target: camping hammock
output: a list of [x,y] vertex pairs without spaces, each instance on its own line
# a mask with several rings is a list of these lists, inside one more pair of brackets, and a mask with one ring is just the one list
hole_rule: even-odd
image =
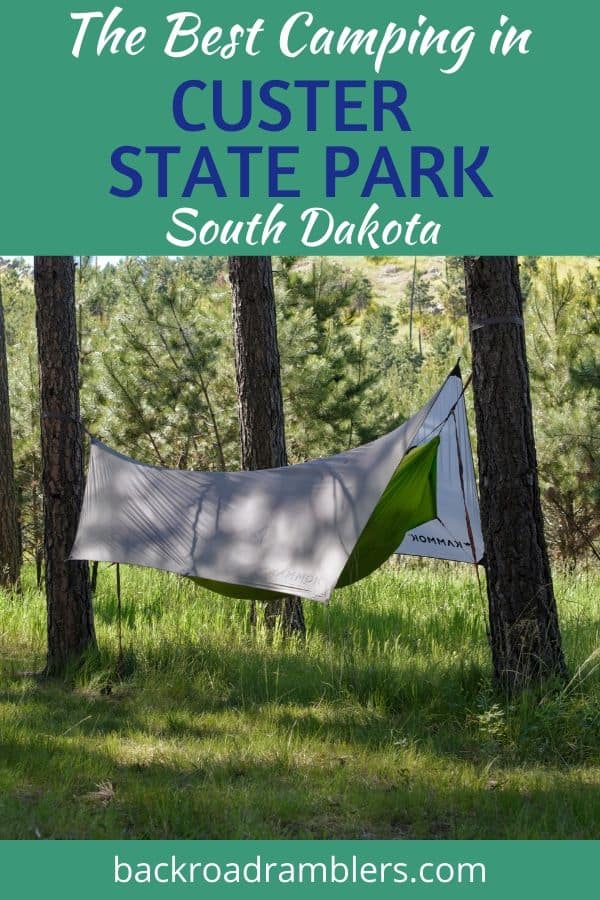
[[408,530],[436,517],[436,458],[440,439],[436,434],[416,448],[415,440],[430,411],[433,399],[401,426],[377,441],[332,457],[278,469],[227,473],[172,470],[138,463],[92,438],[88,476],[82,510],[71,558],[147,566],[191,577],[210,589],[230,597],[261,600],[291,594],[326,603],[334,589],[365,577],[392,555]]
[[460,373],[456,368],[433,398],[400,427],[376,441],[335,456],[283,468],[245,472],[191,472],[151,466],[134,461],[92,437],[88,477],[80,520],[71,558],[147,566],[189,577],[211,590],[233,598],[263,600],[290,594],[326,603],[334,589],[354,583],[370,574],[395,552],[478,562],[483,551],[473,466]]

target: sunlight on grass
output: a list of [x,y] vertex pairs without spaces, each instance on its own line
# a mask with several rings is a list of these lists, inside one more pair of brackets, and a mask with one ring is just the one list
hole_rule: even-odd
[[493,692],[483,610],[473,573],[467,567],[411,564],[389,566],[367,580],[336,594],[330,607],[306,603],[308,637],[305,645],[249,628],[246,604],[216,598],[184,579],[145,570],[123,569],[123,630],[127,675],[114,679],[117,645],[114,569],[102,566],[95,608],[100,651],[69,684],[41,683],[28,673],[43,668],[46,621],[42,597],[27,577],[19,596],[0,595],[1,682],[0,687],[0,837],[168,838],[377,837],[583,838],[600,837],[600,677],[594,652],[600,645],[600,573],[558,575],[556,582],[566,651],[573,679],[567,688],[508,701]]

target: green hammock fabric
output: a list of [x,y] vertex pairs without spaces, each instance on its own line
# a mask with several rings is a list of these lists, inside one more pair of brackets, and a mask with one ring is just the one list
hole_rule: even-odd
[[[393,554],[404,538],[407,531],[437,517],[436,490],[437,454],[440,440],[438,436],[429,442],[409,451],[402,460],[372,514],[335,586],[341,588],[363,579],[374,571]],[[235,585],[193,577],[193,581],[206,588],[227,597],[236,599],[266,601],[282,595],[266,590]]]

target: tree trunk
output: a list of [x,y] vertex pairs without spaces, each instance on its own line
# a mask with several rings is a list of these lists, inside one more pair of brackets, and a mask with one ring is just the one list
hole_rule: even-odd
[[75,268],[73,257],[37,256],[34,263],[34,275],[37,310],[36,318],[39,356],[44,513],[45,578],[48,620],[48,651],[46,675],[60,675],[87,650],[96,646],[87,562],[68,561],[75,534],[83,496],[83,450],[79,400],[77,335],[74,286]]
[[516,257],[465,257],[467,305],[471,334],[474,394],[478,444],[481,514],[486,560],[491,644],[495,677],[499,686],[510,692],[550,676],[566,677],[566,673],[541,508],[522,310],[522,298]]
[[[287,466],[283,407],[272,266],[270,257],[248,257],[234,256],[229,258],[229,270],[233,299],[233,323],[240,431],[242,468],[249,470]],[[283,631],[303,634],[305,630],[301,599],[292,597],[266,603],[265,623],[272,628],[277,614],[281,611]]]
[[0,291],[0,523],[0,586],[11,587],[18,585],[22,560],[22,545],[16,487],[14,476],[14,467],[6,343],[1,288]]

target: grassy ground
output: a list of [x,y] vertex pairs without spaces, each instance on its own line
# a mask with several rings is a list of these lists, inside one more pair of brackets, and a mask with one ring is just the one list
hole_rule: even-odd
[[[116,652],[114,570],[103,571],[95,610],[101,653],[70,685],[41,683],[21,673],[43,667],[45,625],[42,598],[30,585],[20,597],[0,596],[0,838],[47,838],[600,838],[600,679],[592,658],[564,691],[509,703],[491,691],[482,609],[472,573],[465,567],[390,567],[363,583],[339,593],[329,609],[307,603],[309,637],[305,647],[249,632],[245,606],[208,595],[182,579],[129,569],[123,572],[128,674],[106,691]],[[572,673],[600,646],[600,573],[556,578],[566,647]]]

